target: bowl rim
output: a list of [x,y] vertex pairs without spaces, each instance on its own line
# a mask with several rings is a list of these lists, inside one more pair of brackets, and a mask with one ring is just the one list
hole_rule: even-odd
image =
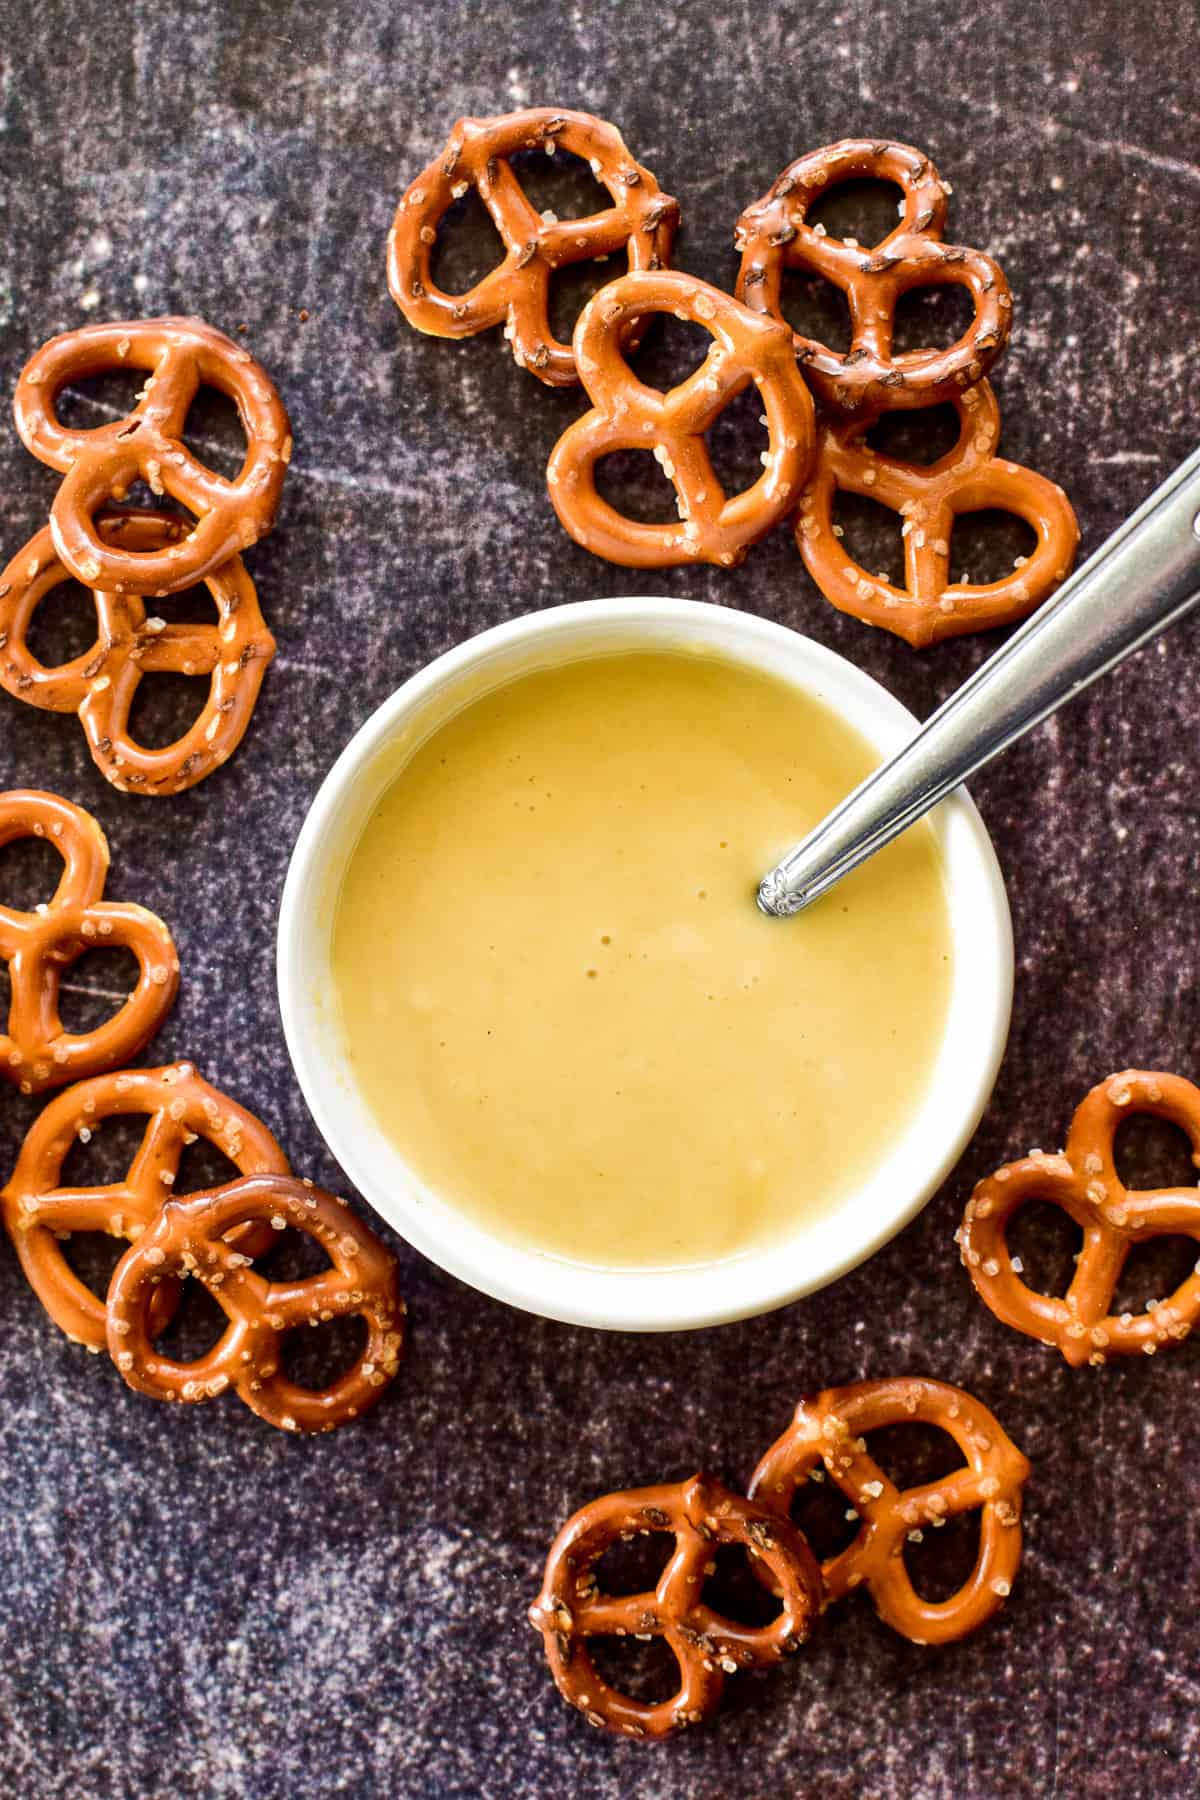
[[[347,742],[314,795],[293,848],[279,906],[276,980],[286,1045],[305,1101],[329,1149],[363,1197],[405,1240],[445,1271],[495,1299],[561,1323],[608,1329],[651,1331],[699,1328],[762,1314],[821,1289],[864,1262],[912,1220],[943,1183],[971,1138],[992,1091],[1005,1048],[1012,1001],[1013,943],[1007,896],[992,842],[970,797],[960,788],[929,815],[942,851],[953,944],[953,970],[946,1028],[929,1083],[912,1124],[876,1169],[832,1212],[783,1241],[718,1262],[667,1268],[595,1268],[502,1239],[433,1193],[384,1136],[341,1055],[327,968],[314,967],[332,926],[331,867],[343,870],[358,832],[334,865],[330,840],[370,807],[403,766],[383,755],[408,725],[473,677],[484,677],[479,692],[529,667],[625,649],[709,644],[718,654],[773,673],[838,709],[884,755],[899,747],[919,726],[913,715],[872,676],[811,638],[757,615],[698,601],[649,595],[568,603],[520,615],[464,641],[423,666],[381,703]],[[409,755],[440,721],[435,718],[408,746]],[[936,1141],[925,1141],[943,1112],[947,1115]],[[372,765],[380,779],[368,803]]]

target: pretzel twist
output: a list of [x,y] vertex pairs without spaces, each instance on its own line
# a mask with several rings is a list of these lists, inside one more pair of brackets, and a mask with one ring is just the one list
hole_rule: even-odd
[[[30,453],[65,475],[52,506],[50,527],[57,556],[77,580],[115,594],[163,595],[176,592],[213,573],[272,529],[292,443],[287,413],[267,374],[244,349],[199,319],[169,318],[88,325],[52,338],[29,359],[18,381],[14,403],[17,430]],[[106,540],[97,525],[98,515],[138,479],[187,508],[197,519],[192,529],[156,548],[137,548]],[[235,402],[247,440],[246,458],[237,477],[229,481],[199,461],[182,439],[188,411],[200,386],[216,387]],[[131,414],[87,430],[65,428],[54,409],[57,395],[67,383],[119,369],[145,370],[149,377]]]
[[[213,773],[234,752],[247,728],[276,643],[262,616],[254,584],[237,556],[204,579],[219,613],[219,624],[170,624],[147,614],[142,597],[93,590],[98,634],[90,649],[65,664],[48,667],[35,658],[26,639],[36,609],[55,588],[72,577],[55,552],[50,529],[43,529],[18,553],[0,577],[0,685],[16,698],[48,711],[77,713],[94,761],[117,790],[151,795],[178,794]],[[160,748],[141,745],[130,736],[128,718],[142,676],[163,672],[210,678],[209,694],[199,715],[180,738]],[[97,527],[104,540],[138,550],[180,540],[182,526],[167,514],[115,511],[98,518]]]
[[[1012,298],[1000,265],[980,251],[943,243],[947,190],[928,158],[915,148],[895,143],[850,138],[802,156],[781,173],[767,194],[746,209],[735,229],[735,244],[743,253],[735,292],[746,304],[782,320],[781,295],[784,269],[801,269],[824,277],[845,292],[851,318],[851,347],[843,355],[796,332],[795,349],[811,387],[828,409],[842,417],[933,405],[948,399],[986,374],[1006,344],[1011,326]],[[903,192],[903,214],[897,227],[869,250],[807,225],[807,214],[818,197],[839,182],[869,177],[896,184]],[[895,310],[900,297],[911,290],[940,285],[965,286],[974,302],[975,316],[967,331],[950,347],[894,353]]]
[[[810,470],[815,430],[812,402],[795,364],[788,331],[690,275],[667,272],[628,275],[603,288],[581,312],[574,338],[576,360],[593,408],[561,435],[546,471],[550,497],[564,529],[585,548],[627,567],[658,567],[701,561],[732,566],[793,507]],[[685,381],[665,393],[639,380],[621,351],[623,334],[640,319],[659,311],[694,321],[715,339],[703,363]],[[727,499],[712,465],[703,437],[729,402],[753,382],[765,408],[769,441],[763,473],[751,487]],[[675,489],[681,524],[648,524],[625,517],[599,495],[595,483],[595,465],[603,456],[620,449],[652,450]]]
[[[1001,415],[990,383],[983,381],[952,398],[961,425],[954,448],[930,465],[911,464],[876,452],[863,439],[863,423],[827,424],[821,428],[813,475],[799,505],[794,535],[804,563],[823,595],[838,609],[901,636],[914,647],[924,647],[949,637],[1005,624],[1025,616],[1050,595],[1070,571],[1078,544],[1078,525],[1069,500],[1060,487],[1034,471],[997,457]],[[1023,518],[1036,533],[1036,548],[1008,575],[989,583],[950,582],[950,544],[957,517],[988,508]],[[852,559],[834,530],[834,508],[838,490],[865,496],[901,514],[906,578],[902,589]]]
[[[7,1031],[0,1034],[0,1073],[27,1094],[39,1093],[117,1065],[137,1054],[153,1035],[174,1002],[180,967],[173,939],[165,923],[140,905],[102,901],[109,862],[108,847],[100,826],[88,812],[53,794],[17,789],[0,795],[0,846],[28,837],[43,839],[60,852],[65,868],[54,895],[31,913],[0,905],[0,959],[7,963],[10,988]],[[108,1020],[91,1031],[75,1034],[64,1029],[58,1010],[63,973],[81,955],[93,948],[129,949],[138,961],[138,978],[133,991]]]
[[[114,1270],[107,1300],[107,1341],[110,1354],[131,1387],[158,1400],[197,1403],[232,1389],[256,1414],[282,1430],[326,1432],[368,1410],[397,1370],[403,1346],[403,1304],[397,1295],[395,1258],[344,1202],[304,1181],[278,1174],[260,1174],[181,1200],[170,1199]],[[191,1275],[202,1283],[230,1322],[213,1349],[191,1362],[180,1362],[155,1352],[152,1305],[161,1282]],[[288,1379],[280,1370],[281,1340],[289,1330],[356,1313],[368,1323],[367,1343],[353,1365],[326,1388],[312,1391]],[[290,1226],[316,1241],[331,1258],[328,1270],[291,1281],[271,1281],[251,1266],[251,1257],[236,1247],[235,1230],[264,1227],[267,1237]]]
[[[541,1593],[529,1612],[530,1621],[541,1633],[553,1677],[564,1699],[584,1712],[590,1723],[636,1737],[662,1738],[699,1721],[717,1708],[727,1672],[770,1665],[802,1647],[823,1605],[820,1571],[802,1536],[789,1524],[699,1474],[686,1482],[607,1494],[579,1510],[560,1531],[549,1553]],[[672,1698],[653,1704],[626,1696],[602,1680],[587,1649],[588,1637],[608,1634],[664,1638],[680,1667],[680,1687]],[[726,1544],[743,1546],[769,1572],[780,1599],[780,1615],[768,1625],[753,1628],[727,1619],[703,1603],[703,1584],[715,1549]],[[613,1542],[639,1533],[670,1532],[676,1547],[653,1591],[617,1597],[599,1593],[592,1570]]]
[[[983,1404],[948,1384],[921,1377],[870,1381],[823,1392],[798,1404],[793,1423],[761,1459],[750,1484],[751,1497],[786,1518],[798,1490],[822,1467],[864,1521],[850,1545],[821,1566],[830,1602],[865,1583],[884,1622],[916,1644],[953,1642],[979,1627],[1002,1605],[1015,1577],[1021,1553],[1021,1490],[1031,1468]],[[944,1603],[933,1603],[918,1596],[904,1564],[904,1545],[909,1533],[981,1507],[979,1551],[972,1574],[960,1590]],[[921,1487],[899,1491],[867,1452],[863,1435],[887,1426],[920,1421],[951,1435],[968,1465]]]
[[[629,269],[657,270],[668,263],[679,214],[678,201],[661,192],[652,173],[633,159],[616,128],[590,114],[538,107],[492,118],[462,118],[455,124],[444,152],[413,182],[399,204],[388,239],[389,290],[409,323],[427,334],[464,339],[503,322],[516,361],[550,386],[575,386],[580,379],[572,346],[553,337],[548,315],[551,274],[570,264],[627,252]],[[475,187],[504,243],[505,260],[463,294],[450,294],[437,287],[431,276],[431,258],[440,220],[469,187]],[[578,218],[549,219],[536,212],[508,159],[523,149],[557,151],[560,147],[588,160],[594,174],[613,199],[610,210]]]
[[[226,1155],[242,1173],[288,1174],[286,1156],[265,1125],[198,1075],[190,1062],[158,1068],[102,1075],[59,1094],[42,1111],[26,1135],[12,1177],[0,1193],[4,1221],[26,1276],[48,1313],[72,1339],[98,1349],[106,1343],[105,1306],[68,1266],[59,1237],[76,1232],[101,1232],[133,1242],[144,1234],[172,1194],[185,1146],[202,1137]],[[66,1157],[76,1137],[86,1142],[107,1118],[126,1115],[145,1115],[147,1122],[142,1141],[124,1178],[110,1184],[76,1188],[59,1186]],[[271,1240],[270,1226],[255,1227],[233,1239],[236,1248],[259,1255]],[[164,1287],[151,1324],[160,1331],[170,1316],[178,1290]]]
[[[1106,1078],[1092,1089],[1075,1112],[1063,1154],[1036,1153],[1005,1166],[976,1186],[958,1236],[962,1259],[981,1299],[1005,1324],[1060,1350],[1070,1366],[1101,1365],[1112,1355],[1153,1354],[1188,1336],[1200,1314],[1200,1263],[1170,1297],[1140,1313],[1109,1311],[1130,1248],[1163,1235],[1184,1235],[1200,1240],[1200,1193],[1195,1189],[1126,1190],[1116,1170],[1113,1149],[1117,1129],[1128,1116],[1147,1114],[1167,1120],[1188,1134],[1195,1164],[1200,1168],[1200,1087],[1169,1073],[1127,1070]],[[1037,1293],[1020,1278],[1007,1244],[1007,1227],[1022,1205],[1040,1200],[1060,1207],[1083,1230],[1083,1244],[1066,1294],[1060,1298]]]

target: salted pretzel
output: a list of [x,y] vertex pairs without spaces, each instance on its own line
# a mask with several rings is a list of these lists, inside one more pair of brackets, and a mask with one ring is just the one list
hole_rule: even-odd
[[[326,1432],[368,1410],[396,1372],[403,1347],[404,1304],[397,1295],[395,1258],[342,1200],[314,1187],[312,1183],[276,1174],[259,1174],[180,1200],[169,1199],[115,1268],[107,1299],[108,1350],[129,1385],[152,1398],[189,1403],[206,1401],[232,1388],[254,1412],[280,1429],[301,1432]],[[190,1275],[199,1280],[229,1319],[228,1327],[211,1350],[191,1362],[178,1362],[154,1350],[153,1300],[162,1282]],[[367,1321],[367,1342],[352,1366],[323,1390],[300,1387],[280,1371],[281,1339],[291,1329],[354,1314]],[[330,1257],[330,1267],[317,1274],[274,1282],[253,1268],[250,1257],[234,1245],[230,1233],[251,1225],[281,1232],[290,1226],[315,1240]]]
[[[781,295],[784,269],[798,269],[827,278],[845,293],[851,317],[851,347],[843,354],[795,333],[796,353],[811,386],[827,409],[842,417],[900,408],[923,407],[947,400],[985,375],[1003,349],[1010,332],[1013,300],[999,264],[982,252],[942,242],[948,190],[926,155],[911,147],[887,141],[847,139],[802,156],[783,170],[767,193],[743,212],[734,233],[742,258],[735,292],[746,304],[782,320]],[[807,224],[807,216],[816,199],[843,181],[869,177],[895,184],[903,193],[903,212],[897,227],[875,246],[868,249]],[[965,334],[950,347],[893,352],[895,310],[903,293],[940,284],[965,286],[975,305],[975,317]]]
[[[173,1191],[185,1146],[201,1137],[223,1152],[243,1174],[288,1174],[286,1156],[264,1123],[199,1077],[192,1064],[183,1062],[154,1069],[129,1069],[81,1083],[56,1096],[37,1117],[24,1140],[15,1169],[0,1196],[6,1226],[27,1277],[50,1316],[74,1340],[97,1350],[106,1343],[105,1306],[69,1267],[59,1238],[73,1233],[98,1232],[134,1241],[143,1235]],[[147,1118],[143,1139],[124,1178],[109,1184],[77,1188],[60,1186],[64,1163],[76,1137],[87,1143],[107,1119],[127,1114]],[[271,1242],[270,1226],[255,1224],[235,1241],[237,1248],[256,1256]],[[177,1290],[164,1286],[154,1313],[155,1329],[162,1329],[172,1312]]]
[[[731,567],[794,506],[810,470],[815,432],[812,402],[796,367],[788,331],[689,274],[669,272],[628,274],[601,290],[582,311],[574,332],[575,357],[593,408],[559,437],[546,471],[550,497],[563,526],[580,545],[609,560],[633,567],[658,567],[704,561]],[[648,386],[634,374],[623,354],[622,337],[631,325],[654,313],[669,313],[702,326],[715,340],[702,365],[668,393]],[[762,475],[751,487],[728,499],[713,468],[703,436],[730,401],[753,382],[765,410],[769,439]],[[680,524],[649,524],[626,517],[598,494],[594,466],[604,456],[621,449],[652,450],[676,490]]]
[[[865,440],[863,423],[826,424],[821,428],[812,478],[800,501],[795,528],[796,542],[807,568],[823,595],[842,611],[901,636],[914,647],[923,647],[949,637],[1005,624],[1025,616],[1050,595],[1071,569],[1078,543],[1078,526],[1070,501],[1059,486],[1032,470],[998,457],[1000,414],[991,384],[983,381],[952,398],[961,425],[957,442],[943,457],[928,465],[908,463],[876,452]],[[1006,576],[988,583],[950,582],[950,544],[956,518],[983,509],[1004,511],[1024,519],[1036,532],[1036,547]],[[902,515],[906,584],[902,589],[854,561],[835,532],[834,507],[838,490],[864,495]]]
[[[237,555],[204,579],[219,614],[218,624],[171,624],[149,614],[140,596],[93,589],[98,635],[90,648],[68,663],[47,668],[31,653],[26,636],[38,605],[71,574],[56,553],[50,529],[43,529],[17,554],[0,577],[0,684],[16,698],[46,710],[77,713],[94,760],[117,790],[155,795],[174,794],[198,783],[229,758],[245,733],[276,643],[261,614],[254,585]],[[159,748],[139,744],[129,734],[130,709],[143,675],[164,672],[210,678],[210,692],[202,710],[182,738]],[[169,514],[115,510],[95,521],[103,542],[139,553],[181,540],[185,527]]]
[[[986,1407],[962,1390],[929,1378],[913,1377],[871,1381],[824,1391],[799,1403],[792,1424],[761,1459],[748,1489],[752,1498],[787,1518],[797,1490],[824,1470],[864,1522],[849,1545],[821,1566],[830,1602],[865,1584],[884,1623],[917,1644],[953,1642],[979,1627],[1000,1607],[1010,1591],[1021,1558],[1021,1489],[1031,1467]],[[904,1564],[904,1545],[909,1536],[981,1507],[979,1552],[970,1578],[948,1601],[933,1604],[917,1595]],[[948,1433],[963,1453],[967,1466],[919,1487],[899,1491],[868,1453],[863,1435],[886,1426],[921,1422]]]
[[[15,790],[0,794],[0,847],[24,838],[42,838],[58,851],[65,867],[53,896],[29,912],[0,905],[0,959],[7,964],[10,989],[7,1030],[0,1033],[0,1074],[30,1095],[118,1066],[143,1048],[169,1011],[178,989],[179,961],[170,931],[160,918],[137,904],[102,900],[109,863],[108,845],[99,824],[89,813],[58,796],[33,790]],[[59,1012],[60,986],[68,967],[88,950],[128,948],[138,962],[138,978],[132,993],[104,1023],[82,1034],[64,1029]]]
[[[176,592],[209,575],[271,530],[292,445],[288,416],[272,382],[250,353],[201,320],[179,316],[148,320],[90,324],[50,339],[25,365],[16,388],[14,409],[18,433],[33,455],[65,475],[50,511],[54,548],[71,574],[85,585],[118,594],[163,595]],[[151,548],[107,540],[98,528],[97,517],[138,479],[187,508],[197,521],[182,537]],[[188,411],[201,386],[213,387],[234,400],[247,440],[246,458],[237,477],[230,481],[200,462],[182,439]],[[130,414],[89,429],[68,428],[59,421],[54,405],[61,389],[70,382],[122,369],[144,371],[148,378]]]
[[[548,314],[552,272],[574,263],[626,252],[630,269],[656,270],[668,264],[679,215],[678,201],[661,192],[652,173],[633,159],[615,127],[591,115],[542,107],[491,118],[461,118],[454,126],[447,146],[409,188],[398,206],[388,240],[388,288],[409,323],[425,333],[457,340],[503,323],[516,361],[550,386],[573,386],[580,381],[572,346],[553,337]],[[431,276],[431,257],[439,223],[452,203],[474,186],[504,242],[506,258],[467,292],[455,295],[436,287]],[[509,160],[522,149],[555,153],[560,148],[586,159],[614,202],[610,209],[586,217],[558,219],[535,210]]]
[[[1071,1366],[1101,1365],[1111,1356],[1155,1353],[1187,1337],[1200,1316],[1200,1262],[1173,1294],[1141,1312],[1110,1312],[1123,1265],[1133,1245],[1167,1234],[1200,1238],[1200,1191],[1193,1189],[1126,1190],[1116,1171],[1112,1146],[1120,1124],[1131,1115],[1148,1114],[1176,1124],[1191,1140],[1194,1163],[1200,1168],[1200,1087],[1168,1073],[1125,1070],[1095,1085],[1074,1113],[1065,1150],[1057,1156],[1036,1151],[1000,1169],[975,1187],[958,1236],[962,1259],[981,1298],[1002,1322],[1059,1350]],[[1083,1230],[1083,1244],[1066,1294],[1060,1298],[1039,1293],[1022,1280],[1007,1243],[1007,1227],[1021,1207],[1036,1200],[1060,1207]]]
[[[803,1537],[794,1527],[700,1474],[685,1482],[608,1494],[583,1507],[563,1526],[550,1550],[541,1593],[529,1612],[530,1621],[541,1633],[553,1677],[564,1698],[582,1711],[590,1723],[636,1737],[662,1738],[699,1721],[717,1709],[726,1674],[771,1664],[801,1648],[823,1606],[820,1571]],[[626,1696],[601,1678],[588,1651],[587,1639],[596,1635],[662,1636],[680,1665],[680,1688],[670,1699],[654,1704]],[[781,1601],[778,1618],[754,1628],[728,1619],[704,1604],[703,1585],[718,1547],[740,1544],[768,1571]],[[673,1534],[676,1547],[653,1591],[619,1596],[599,1593],[593,1567],[614,1541],[657,1532]]]

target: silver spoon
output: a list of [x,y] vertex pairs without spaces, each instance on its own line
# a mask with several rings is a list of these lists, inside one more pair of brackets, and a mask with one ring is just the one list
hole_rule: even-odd
[[762,912],[783,918],[802,910],[904,830],[975,771],[1121,661],[1184,616],[1200,599],[1200,452],[1195,450],[1027,623],[929,718],[908,744],[877,769],[761,880],[756,899]]

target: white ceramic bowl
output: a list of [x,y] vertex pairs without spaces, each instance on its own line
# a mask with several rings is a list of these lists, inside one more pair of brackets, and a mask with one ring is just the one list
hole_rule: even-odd
[[[331,966],[332,925],[345,866],[372,809],[418,745],[445,719],[475,697],[529,670],[584,656],[646,647],[707,649],[782,678],[830,705],[884,756],[901,746],[917,728],[915,719],[875,681],[836,654],[785,628],[738,611],[675,599],[629,597],[556,607],[496,627],[445,654],[410,679],[373,714],[341,753],[314,800],[295,846],[282,898],[278,942],[278,981],[284,1030],[300,1085],[323,1136],[350,1179],[389,1224],[440,1266],[493,1297],[556,1320],[606,1328],[660,1330],[709,1325],[754,1315],[814,1291],[856,1266],[910,1221],[951,1170],[974,1130],[994,1084],[1007,1035],[1012,991],[1012,929],[1002,878],[989,838],[969,797],[956,793],[930,815],[944,856],[953,944],[953,980],[945,1034],[924,1101],[884,1162],[834,1213],[802,1226],[787,1243],[709,1265],[664,1270],[608,1269],[580,1265],[505,1242],[430,1191],[383,1132],[353,1079],[343,1052]],[[776,928],[803,930],[803,919]]]

